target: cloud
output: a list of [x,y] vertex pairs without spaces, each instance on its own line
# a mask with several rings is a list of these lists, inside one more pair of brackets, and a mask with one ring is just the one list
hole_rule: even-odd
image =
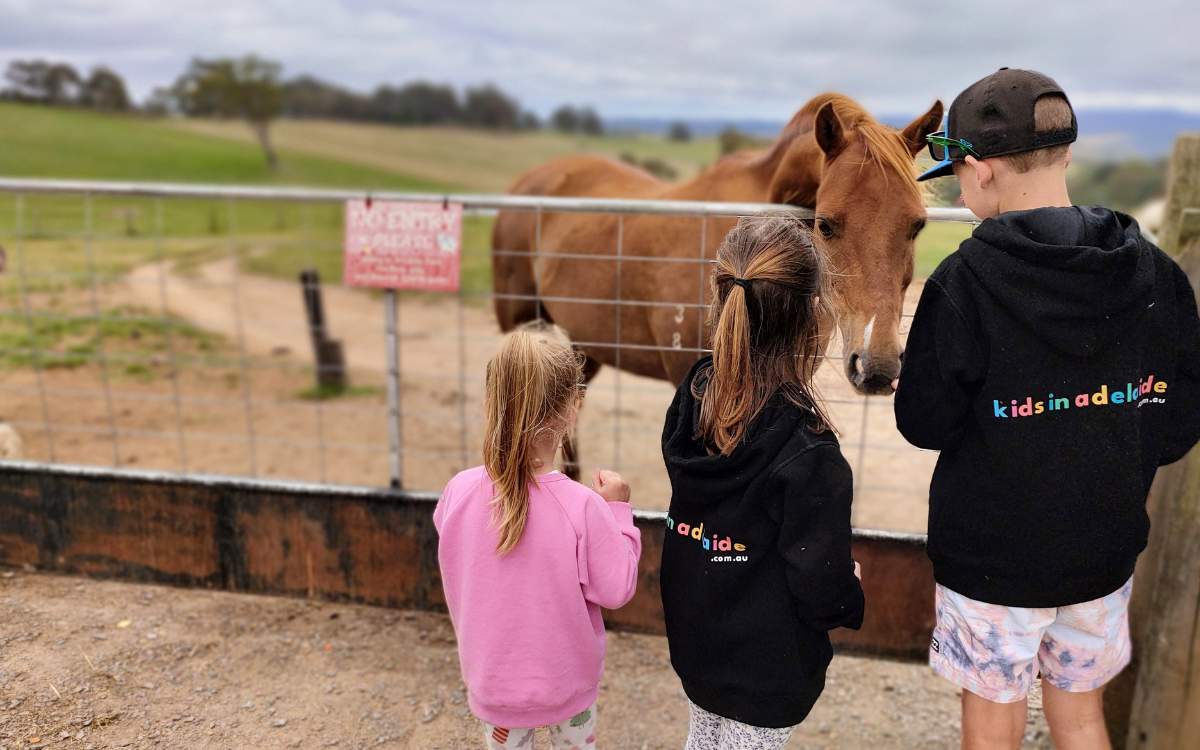
[[1036,68],[1055,76],[1079,106],[1171,107],[1200,112],[1200,46],[1181,31],[1200,27],[1200,6],[1192,2],[1056,2],[1025,0],[988,4],[928,0],[921,4],[851,0],[809,3],[648,0],[573,3],[556,0],[430,2],[410,0],[243,0],[238,3],[131,0],[0,0],[0,60],[33,56],[65,59],[83,67],[104,62],[124,74],[139,97],[175,78],[193,55],[231,55],[252,51],[282,61],[288,74],[309,73],[365,91],[381,83],[424,78],[464,85],[493,80],[542,114],[563,101],[595,104],[604,114],[784,118],[819,90],[837,89],[855,96],[877,112],[918,114],[937,97],[947,100],[972,81],[1002,65]]

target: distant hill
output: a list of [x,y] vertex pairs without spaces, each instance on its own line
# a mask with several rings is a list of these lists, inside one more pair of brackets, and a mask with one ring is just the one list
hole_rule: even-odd
[[1167,156],[1171,150],[1175,139],[1180,133],[1200,131],[1200,114],[1166,109],[1143,110],[1087,109],[1077,112],[1081,134],[1081,146],[1091,146],[1091,150],[1084,152],[1078,150],[1081,156],[1092,158],[1103,155],[1110,159],[1133,157],[1155,159]]
[[[1081,134],[1080,143],[1076,150],[1077,156],[1091,160],[1117,160],[1129,158],[1158,159],[1168,154],[1177,135],[1183,132],[1200,131],[1200,114],[1168,109],[1122,109],[1090,108],[1077,111]],[[775,137],[786,121],[748,118],[683,118],[696,136],[710,136],[731,125],[749,134],[762,137]],[[606,127],[615,130],[664,135],[670,124],[681,119],[662,117],[610,117],[605,119]],[[895,126],[903,126],[911,120],[911,116],[897,115],[882,115],[880,120]]]

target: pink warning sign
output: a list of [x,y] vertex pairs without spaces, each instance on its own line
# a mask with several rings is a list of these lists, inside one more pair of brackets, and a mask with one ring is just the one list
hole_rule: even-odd
[[350,286],[436,291],[458,291],[459,285],[462,204],[447,204],[351,200],[345,204],[344,282]]

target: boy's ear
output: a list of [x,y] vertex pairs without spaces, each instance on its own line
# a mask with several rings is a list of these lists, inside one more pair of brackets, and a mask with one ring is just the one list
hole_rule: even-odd
[[927,146],[926,136],[938,130],[943,116],[943,104],[940,100],[936,100],[932,107],[924,114],[914,120],[901,131],[901,135],[913,156],[917,155],[923,149]]
[[979,160],[973,156],[967,155],[963,161],[972,169],[971,178],[975,179],[980,189],[986,189],[993,181],[995,174],[991,163],[987,160]]

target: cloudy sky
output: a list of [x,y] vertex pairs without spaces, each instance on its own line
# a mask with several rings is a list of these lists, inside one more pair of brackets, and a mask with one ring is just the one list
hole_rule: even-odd
[[722,0],[610,0],[604,3],[563,0],[341,0],[0,0],[0,62],[31,57],[63,59],[85,68],[103,62],[125,75],[137,97],[173,79],[192,57],[256,52],[283,62],[286,74],[309,73],[365,91],[381,83],[423,78],[463,85],[493,80],[540,114],[565,101],[593,104],[605,115],[786,118],[812,94],[831,88],[850,93],[878,113],[919,113],[937,96],[947,100],[968,83],[1002,65],[1039,68],[1057,78],[1078,106],[1168,107],[1200,113],[1200,3],[1159,0],[1007,0],[983,4],[966,0],[774,2]]

